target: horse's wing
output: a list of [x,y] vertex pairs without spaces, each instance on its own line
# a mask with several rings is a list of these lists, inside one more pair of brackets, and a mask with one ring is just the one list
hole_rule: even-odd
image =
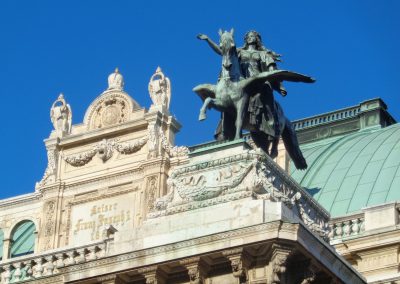
[[[315,82],[315,79],[309,76],[294,72],[285,70],[275,70],[263,72],[254,77],[243,80],[243,88],[245,91],[249,90],[253,90],[261,87],[261,85],[268,81],[271,83],[276,82],[286,81],[297,82],[311,83]],[[254,93],[253,91],[248,93]]]
[[197,93],[203,101],[208,97],[215,98],[215,87],[217,86],[210,84],[202,84],[193,88],[193,91]]

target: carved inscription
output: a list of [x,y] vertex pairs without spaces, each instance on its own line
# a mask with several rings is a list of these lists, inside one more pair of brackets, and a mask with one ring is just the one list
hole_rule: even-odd
[[90,211],[90,218],[88,219],[81,218],[77,220],[74,226],[74,235],[81,231],[91,231],[91,241],[99,240],[102,236],[102,228],[107,225],[112,225],[116,227],[123,226],[127,222],[131,221],[131,210],[118,209],[118,203],[104,203],[97,205],[93,205]]
[[126,194],[120,196],[76,205],[72,207],[70,235],[73,243],[82,243],[84,239],[89,242],[92,241],[97,241],[104,238],[105,229],[107,225],[111,225],[117,229],[118,231],[126,229],[133,229],[133,211],[132,206],[133,202],[133,198],[131,194]]

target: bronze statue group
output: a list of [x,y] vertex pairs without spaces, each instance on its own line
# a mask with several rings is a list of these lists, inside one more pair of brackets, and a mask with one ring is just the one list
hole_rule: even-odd
[[273,90],[284,96],[288,95],[281,82],[286,81],[312,83],[314,79],[308,76],[285,70],[279,70],[277,64],[282,56],[264,47],[260,34],[255,31],[250,31],[245,34],[243,47],[237,49],[233,37],[233,29],[229,32],[219,31],[221,43],[217,44],[203,34],[198,34],[198,39],[205,40],[216,53],[222,56],[222,65],[221,72],[216,85],[210,84],[203,84],[195,87],[194,91],[203,99],[204,103],[201,109],[199,120],[206,119],[206,109],[212,107],[221,112],[221,118],[214,137],[219,140],[230,140],[242,138],[242,129],[248,130],[256,145],[272,158],[276,157],[278,153],[277,148],[281,136],[285,147],[298,170],[307,168],[307,164],[300,150],[295,132],[291,123],[284,115],[281,107],[274,99]]

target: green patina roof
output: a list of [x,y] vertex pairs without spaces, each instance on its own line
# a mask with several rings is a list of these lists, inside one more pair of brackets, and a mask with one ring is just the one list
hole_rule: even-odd
[[306,171],[300,171],[291,166],[291,175],[297,181],[323,206],[330,212],[332,217],[340,216],[361,211],[363,207],[381,204],[392,201],[400,200],[400,124],[395,124],[385,128],[366,129],[338,137],[331,138],[312,143],[302,145],[301,147],[309,167]]

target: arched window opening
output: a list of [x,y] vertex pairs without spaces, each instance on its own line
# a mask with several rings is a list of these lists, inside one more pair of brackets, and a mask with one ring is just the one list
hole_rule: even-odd
[[10,257],[16,257],[31,254],[34,252],[35,236],[34,231],[35,233],[35,224],[31,221],[21,221],[14,229],[11,238]]

